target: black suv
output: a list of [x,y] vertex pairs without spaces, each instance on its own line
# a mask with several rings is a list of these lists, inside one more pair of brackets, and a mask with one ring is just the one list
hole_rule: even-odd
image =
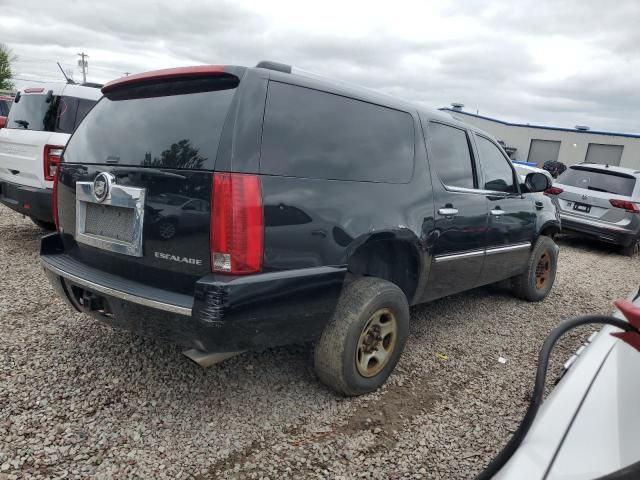
[[409,306],[509,278],[517,296],[532,301],[542,300],[553,286],[558,250],[551,237],[561,228],[552,200],[536,192],[548,188],[547,176],[532,172],[522,184],[497,141],[441,112],[301,72],[281,64],[263,61],[255,68],[216,66],[180,68],[129,76],[105,85],[104,96],[75,131],[64,152],[55,187],[57,233],[42,238],[41,260],[54,287],[75,308],[116,326],[169,340],[191,349],[191,357],[206,364],[209,352],[220,358],[242,351],[300,342],[315,341],[314,364],[320,380],[344,395],[359,395],[382,385],[398,361],[409,331]]

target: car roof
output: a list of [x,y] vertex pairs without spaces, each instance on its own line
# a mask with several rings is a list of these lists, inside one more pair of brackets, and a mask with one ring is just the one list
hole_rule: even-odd
[[35,85],[29,85],[19,90],[20,95],[41,94],[45,94],[49,91],[52,91],[54,95],[62,95],[93,100],[97,100],[101,98],[102,94],[99,88],[85,86],[74,84],[69,84],[62,82],[51,82],[49,83],[42,83]]
[[490,134],[454,118],[451,114],[424,105],[419,103],[406,100],[358,85],[291,67],[291,73],[265,68],[255,67],[256,70],[262,70],[268,73],[271,80],[322,90],[390,108],[415,112],[427,120],[439,120],[446,123],[469,129],[487,136],[493,138]]
[[572,168],[579,167],[577,168],[583,167],[594,170],[601,170],[605,172],[609,171],[619,173],[640,177],[640,170],[636,169],[617,166],[613,165],[600,164],[584,162],[583,163],[572,165],[568,168]]

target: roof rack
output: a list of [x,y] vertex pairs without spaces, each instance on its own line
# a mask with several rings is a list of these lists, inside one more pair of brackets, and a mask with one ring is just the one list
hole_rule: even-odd
[[290,74],[292,71],[292,66],[290,65],[277,62],[269,61],[260,61],[256,66],[256,68],[262,68],[281,72]]
[[79,85],[82,86],[94,88],[101,88],[105,85],[99,83],[91,82],[85,82]]

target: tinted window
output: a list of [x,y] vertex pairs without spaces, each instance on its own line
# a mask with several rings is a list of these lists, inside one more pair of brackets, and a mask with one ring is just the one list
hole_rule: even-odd
[[497,146],[492,142],[485,138],[480,136],[476,136],[478,149],[484,180],[484,189],[487,190],[512,193],[517,191],[515,185],[513,171],[508,161]]
[[428,140],[430,144],[432,153],[431,164],[444,184],[451,186],[469,188],[475,188],[473,166],[467,135],[465,131],[457,128],[437,123],[431,122],[428,128]]
[[610,171],[605,171],[584,167],[572,166],[557,178],[557,183],[592,190],[628,196],[632,195],[636,181],[634,177],[621,173]]
[[5,100],[0,100],[0,116],[7,116],[9,111],[9,106],[10,108],[9,102]]
[[54,100],[58,103],[57,110],[57,114],[55,131],[62,133],[72,133],[75,128],[75,122],[78,106],[78,99],[74,97],[70,97],[62,96],[64,97],[59,97]]
[[56,97],[52,97],[47,103],[47,95],[23,94],[18,102],[13,105],[9,114],[6,127],[9,128],[24,129],[36,131],[54,131],[58,105]]
[[264,122],[260,171],[267,174],[314,178],[402,183],[410,181],[413,171],[414,145],[413,118],[407,113],[332,94],[270,81]]
[[11,117],[7,123],[9,128],[14,128],[71,134],[80,120],[79,113],[79,104],[84,110],[83,116],[96,103],[95,101],[66,96],[53,96],[47,103],[47,95],[22,95],[11,113]]
[[[64,156],[67,162],[148,166],[172,168],[213,169],[222,130],[235,91],[226,80],[220,84],[226,89],[214,90],[216,81],[211,81],[207,91],[186,94],[180,93],[189,88],[189,81],[174,84],[163,84],[161,89],[132,90],[136,95],[133,99],[121,92],[114,98],[103,97],[80,124],[68,143]],[[205,88],[200,83],[197,88]],[[163,94],[158,96],[143,96]]]
[[78,99],[78,107],[75,120],[75,124],[74,129],[84,118],[91,109],[96,103],[96,101],[84,99]]

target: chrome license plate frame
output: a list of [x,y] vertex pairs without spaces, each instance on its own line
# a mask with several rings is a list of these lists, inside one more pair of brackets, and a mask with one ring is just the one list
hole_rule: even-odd
[[[75,240],[80,243],[113,252],[136,257],[143,257],[143,236],[144,208],[146,196],[146,189],[113,184],[106,198],[100,202],[94,194],[94,182],[76,182],[76,223]],[[87,232],[85,229],[86,225],[87,203],[133,209],[133,233],[131,242],[116,239]]]

